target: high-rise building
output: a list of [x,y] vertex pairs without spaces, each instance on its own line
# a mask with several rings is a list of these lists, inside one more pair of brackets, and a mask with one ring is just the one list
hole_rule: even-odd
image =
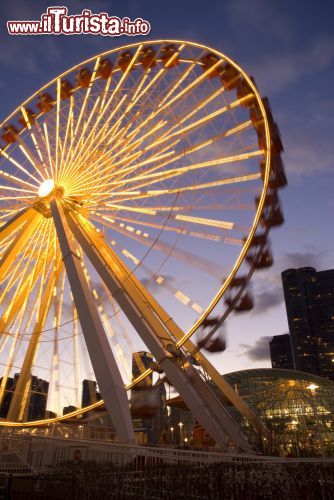
[[298,370],[316,374],[334,380],[334,270],[329,270],[318,272],[312,267],[297,269],[288,269],[282,273],[282,279],[293,355],[294,367]]
[[[32,376],[25,416],[24,415],[24,420],[30,421],[34,420],[45,419],[46,407],[48,395],[49,383],[46,381],[41,379],[36,376]],[[17,382],[20,374],[15,374],[14,378],[8,377],[0,412],[0,418],[6,418],[8,413]],[[2,381],[1,377],[0,384]]]
[[282,335],[277,335],[273,337],[269,344],[271,358],[272,368],[292,369],[294,368],[292,352],[290,334],[284,334]]
[[82,408],[86,407],[100,400],[101,400],[101,395],[97,390],[97,385],[96,381],[84,379],[82,385]]
[[[8,413],[13,394],[13,383],[14,381],[12,377],[8,377],[6,381],[5,389],[4,393],[0,410],[0,418],[6,418]],[[0,385],[2,384],[3,378],[2,376],[0,379]]]
[[[29,394],[29,399],[27,419],[29,421],[33,420],[37,420],[45,418],[46,407],[47,403],[49,384],[50,383],[35,376],[32,376],[30,389]],[[14,384],[20,375],[16,374],[14,378]]]

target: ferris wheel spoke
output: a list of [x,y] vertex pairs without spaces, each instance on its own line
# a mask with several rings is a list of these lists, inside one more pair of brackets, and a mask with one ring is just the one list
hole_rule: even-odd
[[[162,158],[168,157],[167,161],[158,164],[150,171],[154,171],[167,165],[171,162],[181,159],[184,159],[187,155],[191,154],[211,145],[217,141],[226,137],[228,137],[242,130],[246,130],[250,126],[252,122],[250,120],[241,124],[226,131],[216,135],[198,144],[193,145],[189,148],[185,148],[182,152],[174,156],[170,157],[176,151],[171,151],[162,156]],[[140,167],[153,162],[160,159],[155,157],[155,153],[150,158],[142,162],[137,163],[133,166],[127,167],[123,169],[120,169],[120,173],[124,175],[132,170],[136,170]],[[176,142],[179,142],[178,138]],[[118,165],[117,163],[113,165]]]
[[[120,121],[119,119],[116,123],[114,127],[111,128],[108,132],[108,136],[109,140],[112,139],[119,139],[120,134],[121,134],[125,133],[129,126],[131,126],[134,120],[138,120],[140,115],[136,114],[135,114],[133,118],[131,119],[127,125],[120,130],[117,137],[114,137],[114,133],[115,127],[116,126],[118,128],[121,122],[121,120],[125,119],[130,108],[131,110],[133,106],[134,106],[139,99],[138,95],[137,98],[130,102],[130,103],[122,115]],[[147,75],[146,71],[144,75],[144,76],[140,82],[139,85],[140,86],[144,79]],[[130,94],[126,95],[125,95],[120,104],[123,105],[123,104],[125,100],[124,98],[129,96],[128,95]],[[105,129],[105,125],[104,124],[103,129],[104,130]],[[110,101],[111,100],[109,100],[108,105]],[[102,138],[105,139],[105,137]]]
[[[100,61],[100,57],[98,57],[95,63],[94,69],[91,77],[89,85],[85,94],[84,100],[82,105],[80,111],[75,127],[71,142],[71,150],[73,150],[73,156],[75,156],[77,150],[83,137],[85,132],[88,125],[87,123],[83,126],[81,132],[80,137],[79,135],[80,125],[83,117],[85,113],[86,107],[90,97],[92,87],[94,83],[96,76],[96,72]],[[94,113],[100,99],[100,96],[98,96],[94,104],[93,109],[90,114],[90,120]],[[68,161],[68,155],[66,159]]]
[[[140,92],[147,79],[151,74],[151,67],[144,70],[141,78],[139,78],[137,82],[134,83],[133,88],[133,92],[128,92],[126,95],[130,102],[126,106],[126,108],[122,111],[120,116],[119,123],[127,120],[129,113],[140,100]],[[141,116],[137,113],[128,121],[132,124],[136,116],[138,118]],[[123,101],[121,105],[126,104],[126,101]]]
[[[198,163],[193,163],[186,166],[159,172],[144,174],[127,179],[127,184],[139,182],[141,184],[135,185],[133,189],[137,189],[145,186],[154,184],[158,182],[165,181],[177,176],[181,176],[192,171],[210,167],[217,167],[221,165],[239,162],[251,158],[261,156],[265,153],[262,149],[236,155],[218,158]],[[111,185],[118,185],[124,182],[115,180],[110,182]],[[151,179],[147,182],[143,183],[142,180]],[[247,180],[247,176],[244,176],[245,180]],[[233,177],[232,182],[233,184]]]
[[[96,111],[96,108],[98,105],[100,98],[98,97],[95,101],[87,120],[82,128],[81,133],[77,140],[76,146],[73,149],[73,159],[74,157],[75,159],[78,148],[80,148],[80,149],[85,146],[82,143],[83,139],[86,131]],[[79,132],[75,132],[75,134],[77,133]],[[64,174],[65,176],[65,171]]]
[[[118,166],[123,163],[128,163],[130,160],[129,156],[122,156],[126,149],[128,149],[128,155],[131,155],[133,149],[135,149],[135,145],[131,148],[125,148],[122,150],[115,153],[117,154],[112,154],[115,148],[111,148],[99,159],[99,163],[105,161],[106,163],[106,167],[107,169],[109,164],[112,164],[114,170]],[[148,136],[165,126],[167,122],[163,121],[158,123],[142,137],[144,141],[147,135]],[[166,147],[160,149],[163,151],[168,150],[174,144],[178,143],[179,139],[173,142]],[[135,158],[143,154],[146,150],[141,150],[133,153],[134,158]],[[121,169],[117,169],[121,177],[126,173]],[[128,170],[132,170],[137,168],[141,166],[140,164],[135,167],[129,167]],[[113,161],[120,156],[122,159],[118,162]],[[152,155],[150,162],[154,161],[154,156]],[[175,152],[173,151],[164,155],[166,156]],[[104,170],[102,167],[102,172]],[[133,160],[133,158],[130,159]]]
[[[243,98],[237,100],[219,109],[205,115],[197,120],[190,123],[182,128],[177,128],[182,124],[195,114],[194,113],[190,113],[181,119],[177,119],[177,122],[175,126],[170,128],[161,138],[156,140],[148,149],[165,142],[176,136],[181,135],[187,134],[193,131],[225,113],[237,106],[248,100],[253,96],[250,94]],[[170,133],[172,129],[176,130]],[[196,112],[200,109],[196,108]]]
[[[176,194],[177,195],[184,192],[190,192],[200,190],[206,191],[223,186],[225,186],[258,180],[262,176],[259,174],[249,174],[251,175],[225,179],[220,179],[216,181],[199,184],[191,184],[187,186],[169,189],[170,188],[152,190],[118,191],[112,192],[112,196],[117,198],[115,203],[123,203],[126,201],[133,201],[145,198],[154,198]],[[106,202],[104,204],[107,208],[110,204]],[[166,207],[167,212],[172,207]],[[154,210],[153,206],[151,210]]]
[[104,108],[104,106],[109,90],[112,79],[112,72],[108,78],[107,78],[105,86],[103,90],[102,95],[99,112],[99,116],[101,114]]
[[[37,183],[36,186],[40,185],[40,180],[33,175],[23,166],[17,161],[9,155],[8,155],[6,151],[2,150],[0,150],[0,154],[15,166],[22,172]],[[22,180],[20,182],[27,183],[26,181]]]
[[123,235],[124,235],[148,247],[154,246],[154,248],[169,256],[173,251],[173,255],[176,259],[186,263],[196,269],[200,269],[216,278],[217,276],[217,269],[211,262],[203,257],[173,246],[161,241],[157,241],[146,233],[140,230],[136,231],[131,227],[115,223],[115,220],[97,213],[97,214],[92,215],[92,219],[105,226],[109,227]]
[[56,172],[54,160],[51,153],[49,137],[48,130],[47,122],[46,124],[44,121],[43,126],[44,134],[47,151],[49,163],[49,166],[51,174],[51,178],[53,178],[53,180],[56,176]]
[[55,144],[55,154],[54,175],[54,179],[57,179],[58,175],[58,166],[59,144],[59,136],[60,116],[60,112],[61,90],[61,82],[60,78],[58,78],[56,84],[56,123]]
[[[38,134],[41,154],[43,158],[42,165],[43,163],[44,173],[47,179],[52,177],[51,161],[51,157],[48,146],[45,133],[44,133],[38,120],[37,119],[34,123],[34,127],[35,127]],[[43,130],[46,125],[44,121],[43,126]]]
[[38,186],[29,182],[23,180],[13,175],[2,170],[0,170],[0,177],[4,180],[13,184],[21,188],[22,189],[26,189],[28,185],[28,187],[30,187],[34,188],[34,192],[36,193],[38,188]]
[[[104,133],[104,129],[108,126],[113,117],[117,114],[119,108],[121,107],[122,103],[126,98],[126,93],[118,103],[113,110],[102,127],[97,134],[93,137],[94,141],[94,145],[93,148],[89,149],[90,143],[88,142],[102,118],[103,111],[97,119],[86,141],[86,145],[83,149],[83,153],[76,161],[76,167],[72,168],[70,174],[66,176],[69,177],[69,182],[74,176],[74,179],[79,170],[84,164],[88,157],[93,155],[103,142],[104,140],[104,135],[100,139],[100,135]],[[109,99],[104,111],[108,109],[112,99],[112,95]],[[117,121],[114,126],[115,128],[117,125]]]
[[[207,97],[202,100],[195,105],[184,117],[177,119],[177,123],[173,126],[169,128],[168,133],[172,131],[187,120],[189,119],[202,109],[208,104],[220,95],[224,91],[222,87],[221,89],[216,90]],[[166,107],[166,106],[157,110],[153,106],[153,111],[149,116],[145,118],[144,122],[140,123],[133,132],[129,135],[129,139],[131,139],[137,135],[141,130],[145,126],[151,121],[157,117]],[[142,142],[141,138],[135,142],[136,147]],[[161,137],[165,137],[166,133],[161,136]],[[159,109],[159,103],[158,106]]]
[[[33,193],[35,196],[33,197],[36,197],[36,193],[37,192],[32,190],[24,188],[16,188],[8,186],[2,185],[0,185],[0,192],[3,191],[12,191],[22,193]],[[30,195],[29,197],[31,198]],[[24,196],[23,198],[25,198]]]
[[35,178],[35,177],[30,174],[31,177],[39,183],[44,181],[46,176],[42,174],[44,169],[42,164],[39,159],[35,156],[35,154],[28,145],[26,141],[23,139],[22,135],[17,135],[17,139],[19,143],[19,148],[23,154],[29,162],[34,169],[35,173],[39,175],[40,179]]
[[[26,109],[22,106],[21,109],[22,115],[26,126],[28,130],[36,151],[44,171],[44,174],[48,175],[47,174],[45,162],[42,155],[40,146],[32,129],[32,125],[28,116]],[[36,130],[38,131],[39,130],[36,125]]]
[[[142,46],[140,45],[137,50],[127,68],[118,82],[111,95],[109,98],[107,103],[104,109],[98,118],[86,141],[89,139],[102,119],[106,110],[110,108],[115,97],[119,89],[123,83],[127,78],[141,50]],[[102,128],[94,139],[95,144],[97,141],[97,137],[99,137],[114,115],[118,110],[118,109],[123,103],[126,98],[126,94],[124,94],[121,100],[115,108],[114,110],[108,118],[106,122],[102,127]],[[95,147],[95,149],[101,144],[98,142]]]
[[94,83],[96,75],[96,72],[100,61],[100,57],[98,57],[95,62],[95,63],[92,75],[90,81],[89,85],[86,92],[83,103],[81,107],[80,113],[74,130],[74,138],[77,136],[81,121],[85,111],[87,103],[88,103],[92,87]]
[[[171,127],[157,138],[149,145],[144,148],[142,152],[146,152],[156,148],[158,146],[167,142],[176,137],[181,137],[186,138],[187,134],[197,128],[198,126],[203,125],[220,114],[225,113],[233,106],[240,104],[240,100],[236,101],[228,106],[225,106],[218,111],[202,118],[182,129],[178,129],[179,126],[190,118],[204,107],[208,103],[219,95],[220,91],[214,93],[197,105],[181,119],[177,119],[177,123]],[[145,139],[153,134],[155,130],[151,129],[143,136],[132,144],[128,145],[115,154],[114,159],[128,150],[132,151],[136,149]],[[251,123],[250,119],[246,122],[236,126],[221,135],[221,138],[226,137],[247,128]],[[136,134],[141,130],[142,124],[136,128]],[[185,151],[178,155],[179,159],[182,155],[188,153],[186,148]],[[204,142],[203,147],[210,144]],[[216,134],[217,140],[220,134]],[[130,134],[127,141],[131,138],[131,134]],[[191,146],[188,151],[191,152]],[[215,136],[211,139],[215,140]],[[178,138],[176,142],[180,142]],[[146,121],[150,120],[148,117]]]
[[156,74],[150,81],[149,83],[138,96],[138,101],[145,95],[147,94],[150,89],[154,87],[154,86],[158,81],[170,67],[172,67],[173,62],[176,60],[185,47],[185,44],[180,44],[180,45],[173,55],[171,57],[165,64]]
[[[91,178],[92,182],[99,183],[105,180],[109,180],[111,175],[117,175],[117,179],[124,177],[129,171],[134,170],[143,164],[148,164],[153,162],[156,160],[153,156],[145,162],[143,162],[135,167],[126,167],[123,169],[116,168],[123,163],[127,164],[135,159],[143,153],[140,151],[133,154],[132,157],[126,157],[118,162],[114,162],[112,155],[110,158],[110,151],[97,160],[90,166],[89,172],[80,177],[80,179],[73,183],[73,189],[87,190],[92,188],[82,187],[80,186],[87,185],[86,178]],[[172,151],[163,155],[159,159],[165,158],[175,153]],[[110,185],[109,181],[108,184],[98,184],[99,188]],[[120,172],[123,175],[116,174],[116,172]],[[164,151],[170,147],[167,148],[163,148]],[[94,174],[96,175],[97,179],[95,179]]]
[[[74,98],[72,94],[69,99],[70,99],[70,105],[68,109],[68,113],[66,122],[66,126],[62,152],[60,162],[60,167],[59,171],[58,182],[61,183],[61,182],[65,168],[64,164],[65,162],[65,153],[68,140],[69,136],[70,136],[71,124],[73,121],[73,116]],[[69,144],[68,153],[68,155],[71,148]],[[50,151],[50,148],[47,149]],[[71,142],[72,144],[72,139]],[[50,153],[49,156],[50,158]]]
[[[260,179],[261,174],[257,173],[230,178],[221,179],[209,183],[197,184],[172,189],[164,188],[166,189],[147,190],[143,191],[137,189],[142,187],[149,186],[153,183],[170,179],[169,175],[166,179],[159,179],[156,181],[142,183],[134,187],[135,191],[129,189],[124,191],[109,191],[111,192],[102,191],[100,195],[95,197],[99,199],[100,204],[104,203],[105,206],[113,207],[114,204],[108,204],[107,200],[112,197],[129,193],[129,197],[118,198],[116,202],[121,202],[166,195],[177,194],[188,191],[204,190],[208,190],[219,187],[242,183],[248,183]],[[183,175],[176,169],[170,171],[176,175]],[[124,210],[133,211],[131,205],[129,209],[124,206]],[[86,188],[82,188],[83,191],[91,189],[88,187]],[[113,181],[114,184],[120,181]],[[139,207],[137,211],[142,211]],[[180,167],[184,169],[188,167]],[[130,177],[127,181],[131,181]],[[147,209],[151,212],[152,209]],[[145,208],[143,210],[147,211]]]
[[[152,223],[154,222],[140,220],[114,215],[114,219],[117,221],[124,221],[136,225],[154,228],[160,230],[170,231],[187,236],[206,239],[213,241],[219,241],[223,239],[223,236],[216,234],[205,232],[197,232],[187,229],[187,227],[181,227],[168,226],[163,223]],[[234,222],[228,222],[220,220],[200,218],[181,214],[177,215],[169,215],[167,219],[192,223],[225,230],[232,230],[234,226]]]
[[190,308],[199,314],[203,313],[203,308],[184,293],[180,290],[173,286],[171,282],[165,279],[165,277],[159,274],[164,264],[163,262],[155,272],[142,262],[130,252],[124,248],[119,245],[113,239],[112,245],[120,250],[120,252],[134,264],[137,266],[140,264],[140,268],[150,277],[151,282],[156,284],[167,290],[179,301],[184,305]]
[[[155,113],[159,113],[164,110],[168,108],[182,97],[192,91],[208,78],[218,67],[222,63],[219,61],[213,65],[205,71],[187,86],[180,90],[180,92],[171,99],[166,101],[162,99],[161,105],[158,105],[158,109]],[[223,86],[220,90],[220,92],[224,92]],[[176,90],[176,88],[172,91]]]

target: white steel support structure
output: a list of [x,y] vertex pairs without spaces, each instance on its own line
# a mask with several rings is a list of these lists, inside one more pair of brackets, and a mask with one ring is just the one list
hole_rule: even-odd
[[[169,328],[169,323],[161,321],[159,317],[159,311],[155,311],[155,301],[148,292],[144,294],[138,281],[87,220],[82,217],[78,217],[72,212],[68,212],[65,217],[72,232],[101,278],[165,373],[182,397],[192,413],[220,446],[226,447],[228,438],[232,440],[240,451],[250,451],[251,447],[227,411],[181,350],[176,348],[177,340]],[[171,355],[167,348],[170,343],[176,355]]]
[[116,362],[108,341],[91,293],[84,275],[80,257],[73,243],[61,202],[53,198],[50,203],[51,212],[53,217],[67,275],[71,288],[79,319],[96,378],[108,411],[116,430],[118,438],[121,442],[130,444],[135,442],[134,434],[126,390]]

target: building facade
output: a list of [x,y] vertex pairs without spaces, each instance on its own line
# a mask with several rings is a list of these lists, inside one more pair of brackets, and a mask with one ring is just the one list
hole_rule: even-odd
[[292,348],[293,360],[295,369],[319,375],[334,380],[334,270],[318,272],[312,267],[297,269],[288,269],[282,273],[282,280]]
[[282,335],[278,335],[273,337],[269,344],[271,360],[272,368],[293,369],[294,367],[290,335],[288,334],[284,334]]

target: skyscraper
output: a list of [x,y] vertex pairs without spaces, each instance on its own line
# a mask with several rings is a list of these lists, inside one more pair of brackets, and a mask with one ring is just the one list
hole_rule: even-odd
[[294,365],[296,369],[319,375],[334,380],[334,270],[329,270],[318,272],[312,267],[297,269],[288,269],[282,273],[282,279],[291,340]]
[[[29,393],[30,397],[28,408],[28,412],[27,421],[36,420],[45,418],[46,407],[47,403],[49,384],[50,383],[36,376],[32,376],[30,389]],[[15,379],[19,375],[15,375],[14,379],[14,383],[16,383]]]
[[[14,386],[13,388],[13,383],[14,381],[12,377],[8,377],[6,381],[5,389],[4,393],[0,410],[0,417],[2,418],[6,418],[8,413],[13,394]],[[0,384],[2,384],[3,378],[2,376],[0,379]]]
[[[24,416],[24,420],[30,421],[35,420],[44,419],[45,415],[48,395],[49,382],[39,378],[36,376],[32,376],[30,388],[25,412]],[[0,412],[0,418],[6,418],[8,413],[17,382],[20,374],[15,374],[14,378],[8,377]],[[0,384],[2,381],[1,377]]]
[[271,358],[272,368],[292,369],[294,368],[293,357],[292,353],[290,335],[288,334],[284,334],[282,335],[278,335],[273,337],[269,344]]
[[96,381],[84,379],[82,385],[82,408],[86,407],[100,400],[101,400],[101,396],[99,392],[97,390],[97,385]]

